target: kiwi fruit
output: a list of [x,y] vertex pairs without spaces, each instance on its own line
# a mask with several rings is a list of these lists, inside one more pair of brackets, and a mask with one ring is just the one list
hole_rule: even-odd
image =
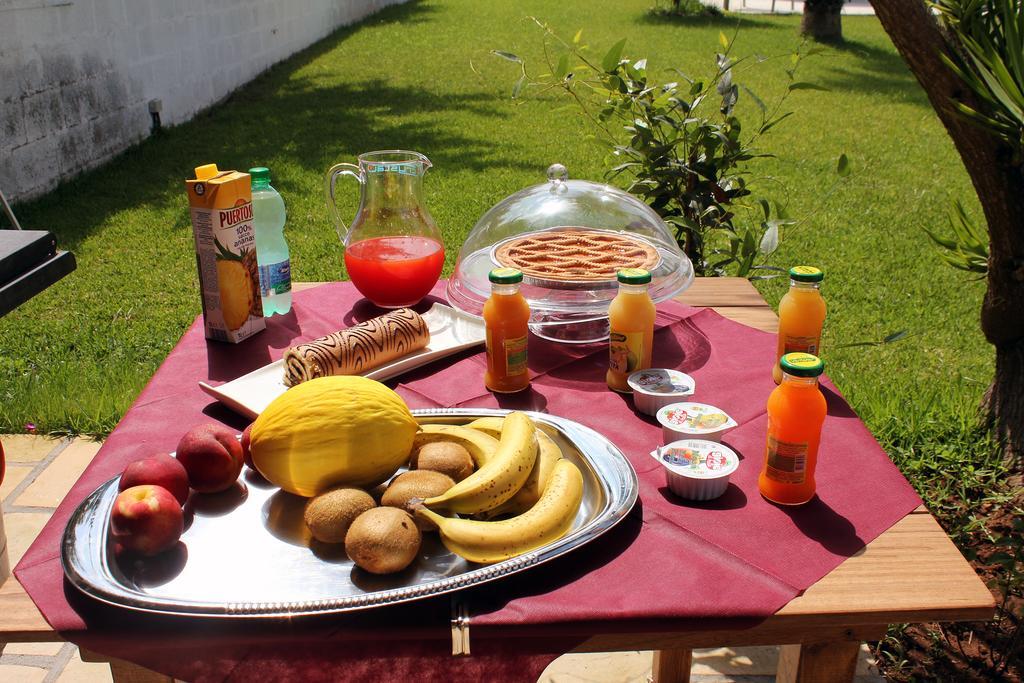
[[442,494],[456,484],[452,478],[442,473],[430,470],[412,470],[403,473],[394,478],[381,498],[381,505],[402,509],[412,516],[419,528],[424,531],[436,530],[436,525],[431,521],[416,517],[414,507],[409,504],[411,500],[428,498]]
[[306,504],[303,516],[305,523],[316,540],[326,543],[342,543],[352,522],[365,511],[376,507],[376,503],[370,495],[361,489],[340,487],[328,491],[311,498]]
[[348,555],[359,568],[374,574],[386,574],[400,571],[408,567],[415,558],[419,550],[422,536],[412,517],[403,510],[392,507],[379,507],[365,511],[352,522],[345,537],[345,548]]
[[412,455],[410,467],[414,469],[435,471],[446,475],[456,482],[461,481],[474,472],[474,463],[467,449],[460,444],[449,441],[437,441],[424,444]]

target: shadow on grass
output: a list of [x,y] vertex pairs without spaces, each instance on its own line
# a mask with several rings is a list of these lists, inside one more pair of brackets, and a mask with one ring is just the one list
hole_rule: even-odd
[[869,94],[876,94],[896,99],[903,99],[914,104],[929,106],[928,99],[900,56],[894,49],[888,50],[856,40],[845,40],[841,42],[827,44],[825,49],[854,58],[854,69],[841,68],[832,68],[817,80],[820,84],[833,90]]
[[[888,98],[905,100],[913,104],[928,106],[927,98],[895,49],[888,49],[856,40],[844,40],[821,44],[828,51],[843,55],[853,62],[853,68],[831,68],[814,82],[838,92],[849,92],[880,95]],[[768,20],[753,18],[749,15],[725,14],[718,16],[683,16],[651,12],[646,12],[638,18],[638,23],[662,26],[697,27],[718,27],[725,31],[738,29],[741,34],[748,29],[792,32],[794,44],[800,39],[791,22]]]
[[482,170],[498,164],[519,169],[528,167],[494,147],[490,140],[453,126],[437,125],[454,112],[470,112],[478,117],[498,118],[507,116],[493,95],[429,92],[416,85],[397,85],[379,77],[339,82],[338,73],[358,73],[360,65],[340,59],[325,64],[325,69],[308,76],[300,71],[330,53],[343,50],[348,39],[362,28],[390,23],[406,24],[429,22],[438,9],[415,1],[387,8],[357,24],[341,28],[332,35],[276,65],[184,124],[168,128],[132,147],[104,165],[67,182],[40,199],[18,205],[17,210],[24,227],[54,231],[61,249],[75,250],[113,214],[139,207],[162,210],[172,216],[170,225],[152,226],[158,230],[191,231],[184,182],[198,164],[216,162],[223,169],[245,170],[255,165],[298,167],[302,172],[276,175],[274,185],[286,193],[313,179],[317,182],[334,162],[353,161],[359,153],[384,148],[426,149],[435,165]]
[[753,15],[744,15],[728,13],[714,15],[694,16],[669,14],[649,11],[639,16],[637,23],[661,26],[697,27],[718,27],[724,29],[765,29],[790,31],[791,26],[782,22],[766,21],[754,18]]

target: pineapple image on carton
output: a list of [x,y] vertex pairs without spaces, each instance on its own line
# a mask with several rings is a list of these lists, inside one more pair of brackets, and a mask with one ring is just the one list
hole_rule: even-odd
[[231,342],[239,342],[266,328],[255,273],[259,273],[256,258],[250,175],[235,171],[220,171],[214,163],[195,168],[196,180],[186,180],[188,192],[202,299],[205,333],[208,339]]

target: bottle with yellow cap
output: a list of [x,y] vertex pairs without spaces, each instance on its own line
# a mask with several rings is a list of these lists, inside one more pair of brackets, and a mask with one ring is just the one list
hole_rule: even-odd
[[783,375],[778,362],[784,354],[795,352],[802,352],[814,355],[820,355],[820,344],[823,325],[826,315],[826,304],[820,292],[820,286],[824,276],[820,269],[812,266],[796,266],[789,269],[790,281],[790,290],[781,298],[779,306],[779,325],[776,360],[773,369],[773,379],[778,385]]
[[489,274],[492,289],[491,294],[484,305],[482,314],[485,322],[487,367],[484,378],[485,385],[489,390],[499,393],[513,393],[526,389],[530,383],[527,361],[528,326],[530,315],[529,304],[519,290],[524,275],[518,269],[505,267],[492,270]]
[[827,409],[826,401],[818,386],[818,377],[823,371],[823,363],[816,355],[798,352],[784,355],[780,361],[782,376],[781,384],[773,390],[767,402],[768,428],[765,461],[759,476],[759,490],[766,499],[783,505],[798,505],[808,502],[815,494],[815,471],[821,432]]
[[606,379],[609,388],[622,393],[632,393],[627,381],[630,373],[651,367],[654,326],[656,310],[648,292],[652,277],[649,271],[639,268],[627,268],[617,271],[618,293],[611,303],[609,309],[610,338],[609,343],[609,364]]

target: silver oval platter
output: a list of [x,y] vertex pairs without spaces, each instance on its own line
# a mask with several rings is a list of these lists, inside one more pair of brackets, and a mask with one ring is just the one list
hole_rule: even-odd
[[[570,532],[559,540],[525,554],[491,565],[472,564],[449,552],[432,533],[425,534],[419,557],[403,572],[378,577],[355,567],[340,545],[323,545],[310,538],[302,517],[305,499],[284,492],[245,470],[236,488],[216,495],[193,495],[186,507],[186,530],[178,546],[152,559],[119,560],[115,555],[108,522],[119,479],[113,478],[87,497],[71,516],[62,541],[62,563],[66,577],[74,587],[97,600],[135,610],[159,613],[243,618],[293,616],[351,611],[410,601],[455,591],[528,569],[593,541],[618,523],[635,504],[638,488],[636,473],[624,455],[603,435],[571,420],[542,413],[528,413],[560,445],[564,456],[579,466],[584,478],[584,498]],[[421,423],[465,424],[479,417],[505,415],[507,411],[483,409],[436,409],[412,411]]]

